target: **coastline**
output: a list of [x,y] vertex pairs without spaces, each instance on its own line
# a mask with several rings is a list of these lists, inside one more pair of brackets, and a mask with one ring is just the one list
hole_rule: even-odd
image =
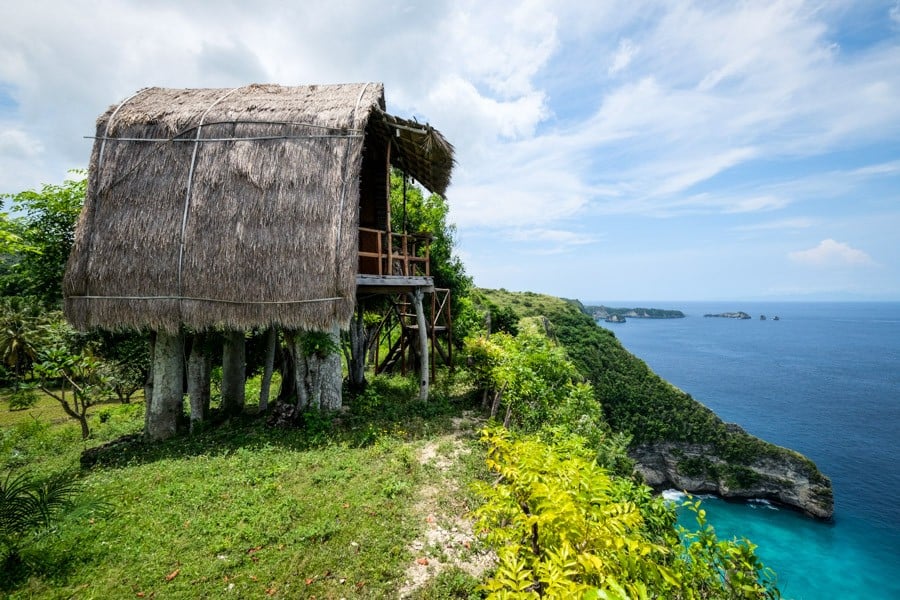
[[[892,575],[900,569],[900,506],[887,490],[900,489],[900,463],[895,439],[900,410],[895,393],[900,387],[900,373],[892,367],[900,353],[900,301],[853,301],[833,302],[666,302],[688,314],[686,321],[637,321],[614,331],[623,344],[662,377],[695,396],[727,421],[736,421],[759,437],[803,451],[832,479],[836,510],[831,521],[814,520],[788,507],[735,500],[701,493],[708,520],[721,535],[748,537],[758,548],[759,557],[776,572],[783,597],[798,600],[837,598],[849,600],[900,598],[900,582]],[[703,314],[734,308],[771,317],[768,322],[702,318]],[[690,529],[695,524],[692,512],[683,510],[679,522]],[[772,326],[771,315],[779,315],[782,321]]]

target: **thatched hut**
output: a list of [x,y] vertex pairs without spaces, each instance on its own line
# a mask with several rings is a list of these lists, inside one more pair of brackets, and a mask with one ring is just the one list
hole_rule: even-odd
[[[144,89],[107,110],[99,119],[90,165],[87,197],[64,281],[65,316],[78,328],[149,328],[157,333],[157,353],[179,353],[179,331],[223,328],[239,332],[256,327],[278,326],[286,329],[325,332],[347,327],[353,312],[358,286],[404,286],[410,290],[428,289],[428,274],[409,267],[417,261],[403,248],[400,262],[390,232],[390,165],[398,166],[432,192],[443,194],[448,186],[453,162],[451,146],[433,127],[387,115],[381,83],[292,87],[253,85],[232,89]],[[168,368],[155,359],[155,379]]]

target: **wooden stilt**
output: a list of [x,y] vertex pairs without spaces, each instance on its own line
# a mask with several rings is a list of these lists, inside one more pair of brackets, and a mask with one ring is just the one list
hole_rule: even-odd
[[418,330],[419,360],[419,383],[420,387],[419,394],[419,399],[423,401],[427,400],[429,391],[429,385],[430,371],[428,330],[425,317],[423,305],[423,298],[424,294],[421,288],[417,288],[410,294],[414,305]]

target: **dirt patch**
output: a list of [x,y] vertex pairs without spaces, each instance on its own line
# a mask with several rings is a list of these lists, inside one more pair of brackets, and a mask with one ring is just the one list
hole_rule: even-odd
[[466,502],[465,483],[460,482],[460,459],[471,452],[470,441],[481,421],[469,415],[453,420],[453,432],[429,441],[421,449],[418,456],[420,463],[434,472],[428,484],[420,488],[414,512],[425,524],[424,533],[410,543],[409,549],[415,558],[406,571],[404,583],[400,591],[400,598],[407,598],[433,578],[446,569],[456,567],[477,578],[481,578],[484,572],[495,564],[495,557],[492,552],[480,548],[473,530],[473,522],[466,517],[471,508]]

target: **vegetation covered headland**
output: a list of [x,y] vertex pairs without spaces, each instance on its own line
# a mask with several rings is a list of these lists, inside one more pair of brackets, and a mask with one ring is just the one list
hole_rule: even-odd
[[628,352],[609,330],[596,326],[588,310],[580,302],[529,293],[514,293],[503,290],[485,290],[485,295],[500,306],[524,316],[542,315],[553,325],[551,330],[586,379],[592,383],[595,395],[611,428],[630,436],[629,453],[647,482],[659,489],[670,487],[696,493],[714,493],[727,498],[763,498],[796,508],[818,518],[830,519],[834,510],[830,480],[817,469],[813,462],[796,452],[768,443],[745,432],[739,425],[726,423],[704,405],[658,376],[642,361]]
[[638,307],[634,308],[587,305],[583,309],[596,319],[606,319],[610,317],[635,318],[659,319],[685,318],[684,313],[680,310]]
[[745,312],[741,311],[731,311],[733,312],[714,313],[710,313],[704,314],[704,317],[711,318],[729,318],[734,319],[747,320],[753,318]]

